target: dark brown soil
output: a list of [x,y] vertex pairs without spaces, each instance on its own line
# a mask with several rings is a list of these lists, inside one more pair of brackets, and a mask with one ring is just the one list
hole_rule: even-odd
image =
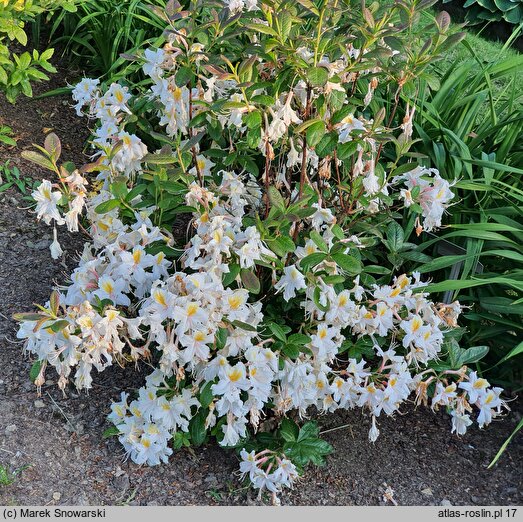
[[[18,472],[12,485],[0,487],[0,505],[60,504],[73,505],[98,504],[180,505],[191,504],[257,504],[256,496],[238,482],[236,455],[214,445],[175,453],[168,465],[145,469],[123,459],[123,451],[117,440],[102,440],[110,400],[118,398],[120,389],[139,387],[142,376],[131,370],[110,369],[97,376],[90,395],[69,390],[66,398],[57,390],[51,373],[39,399],[28,377],[31,362],[16,341],[16,325],[10,318],[14,312],[31,310],[33,302],[46,302],[54,281],[62,283],[75,264],[75,252],[81,248],[82,236],[68,237],[61,231],[62,245],[67,252],[63,264],[52,261],[48,247],[52,229],[35,222],[35,217],[18,191],[12,188],[0,197],[0,466]],[[386,486],[392,487],[399,505],[518,505],[522,499],[521,453],[523,437],[516,437],[496,467],[487,471],[488,464],[521,417],[521,403],[513,403],[513,414],[482,431],[475,427],[462,440],[450,434],[450,420],[445,414],[409,408],[408,414],[380,422],[381,436],[374,445],[368,442],[369,420],[357,412],[346,412],[318,418],[323,430],[345,425],[351,426],[324,434],[335,450],[324,468],[310,469],[295,490],[282,496],[282,504],[316,504],[373,505],[382,504]],[[86,160],[82,151],[87,134],[84,121],[74,115],[67,96],[39,100],[21,99],[14,108],[0,98],[0,122],[12,126],[19,143],[16,149],[0,148],[0,164],[8,160],[36,179],[50,175],[20,159],[20,151],[42,141],[45,133],[51,127],[62,139],[65,158],[80,164]],[[51,87],[64,85],[64,74],[53,79]]]

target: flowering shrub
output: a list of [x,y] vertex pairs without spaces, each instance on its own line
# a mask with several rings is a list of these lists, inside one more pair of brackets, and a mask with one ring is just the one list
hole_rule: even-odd
[[[321,464],[332,447],[320,438],[316,422],[296,423],[316,410],[324,413],[359,407],[371,415],[370,441],[378,439],[378,417],[396,413],[407,401],[447,409],[452,419],[452,431],[462,436],[476,414],[478,425],[484,426],[505,407],[499,390],[465,366],[484,356],[485,347],[459,347],[459,303],[444,304],[431,301],[428,284],[415,271],[415,263],[426,261],[408,237],[438,228],[453,197],[452,186],[436,171],[409,160],[414,109],[394,120],[401,95],[416,97],[416,81],[427,63],[458,38],[447,34],[448,19],[443,15],[420,35],[412,30],[418,2],[399,2],[392,8],[354,9],[349,2],[292,2],[232,2],[184,9],[171,3],[166,15],[167,41],[163,48],[146,50],[141,60],[149,82],[140,90],[121,84],[102,85],[98,80],[84,79],[72,91],[78,114],[87,116],[93,127],[94,162],[77,169],[70,163],[60,164],[60,141],[50,134],[40,152],[25,152],[25,157],[53,171],[58,179],[43,182],[34,194],[37,216],[55,227],[52,257],[62,255],[55,226],[84,227],[91,237],[67,286],[58,288],[36,314],[17,314],[21,324],[18,335],[38,358],[31,375],[39,386],[49,365],[55,368],[63,390],[71,378],[78,389],[91,389],[94,370],[143,361],[153,368],[137,395],[125,392],[111,407],[109,435],[116,435],[133,461],[152,466],[166,461],[175,448],[204,443],[212,435],[222,446],[238,448],[242,472],[256,488],[276,494],[293,483],[308,463]],[[179,218],[190,215],[188,240],[173,232]]]

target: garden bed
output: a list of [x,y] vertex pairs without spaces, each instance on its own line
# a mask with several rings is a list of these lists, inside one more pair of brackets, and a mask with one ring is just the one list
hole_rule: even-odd
[[[236,415],[239,424],[247,414],[232,413],[231,409],[226,418],[218,404],[217,409],[221,421],[212,431],[211,417],[217,422],[213,413],[215,406],[226,394],[217,390],[221,382],[222,376],[219,377],[219,383],[213,381],[214,377],[205,377],[205,384],[200,376],[195,373],[195,360],[198,364],[211,361],[204,355],[186,355],[184,351],[182,359],[188,358],[182,365],[162,368],[162,372],[165,370],[166,387],[157,393],[167,392],[168,395],[156,396],[157,391],[153,393],[159,407],[161,398],[164,401],[169,400],[169,408],[175,409],[176,400],[182,396],[176,395],[182,390],[192,397],[186,420],[177,420],[169,427],[165,441],[166,456],[171,450],[168,446],[181,440],[192,447],[176,450],[168,464],[146,467],[135,464],[143,455],[140,452],[144,449],[144,454],[151,445],[151,424],[154,430],[154,422],[162,427],[163,419],[150,415],[148,428],[141,424],[142,420],[136,422],[142,427],[140,443],[144,447],[134,454],[132,451],[130,459],[125,459],[125,450],[115,437],[104,440],[102,434],[109,426],[108,417],[110,401],[118,401],[121,391],[129,391],[133,398],[135,393],[144,383],[145,377],[151,373],[150,363],[159,364],[154,357],[148,358],[149,341],[145,344],[139,343],[143,357],[135,357],[136,364],[129,364],[125,370],[119,367],[125,356],[130,361],[129,353],[115,353],[114,346],[118,345],[100,342],[99,347],[108,346],[104,361],[114,363],[101,374],[89,363],[89,369],[93,368],[92,389],[89,380],[85,380],[85,376],[75,382],[81,388],[91,389],[77,391],[72,384],[65,385],[68,375],[62,366],[62,383],[66,387],[63,395],[57,387],[57,377],[53,369],[48,369],[44,379],[42,370],[41,395],[37,395],[35,386],[29,380],[29,370],[34,361],[27,354],[22,355],[22,342],[16,339],[17,326],[12,319],[13,313],[34,311],[34,303],[45,304],[53,286],[64,285],[79,259],[79,253],[87,237],[79,233],[72,235],[63,231],[67,227],[60,226],[60,241],[65,253],[59,262],[51,259],[49,248],[52,240],[52,228],[36,222],[35,212],[31,209],[32,202],[27,196],[33,189],[35,182],[49,178],[49,174],[21,159],[21,152],[32,149],[32,143],[41,144],[48,133],[55,133],[62,142],[62,161],[72,160],[78,166],[90,160],[83,149],[89,135],[85,119],[79,119],[72,108],[69,96],[57,96],[45,99],[28,100],[20,98],[16,106],[9,105],[3,98],[0,98],[0,125],[7,125],[13,129],[14,137],[18,140],[18,147],[0,149],[0,166],[9,161],[7,169],[15,167],[21,171],[18,186],[0,192],[0,504],[44,504],[84,505],[84,504],[180,505],[180,504],[230,504],[268,503],[271,500],[267,497],[256,499],[256,493],[244,483],[239,482],[238,456],[232,449],[222,449],[206,442],[212,437],[229,447],[235,446],[236,441],[228,436],[225,427],[231,425]],[[308,457],[304,460],[317,463],[322,455],[329,453],[331,444],[333,452],[326,459],[326,467],[306,469],[302,478],[295,480],[298,482],[292,491],[281,493],[282,504],[356,504],[356,505],[376,505],[377,504],[423,505],[423,504],[448,505],[476,504],[477,505],[519,504],[522,499],[520,459],[521,456],[521,436],[516,436],[498,464],[491,470],[486,469],[504,440],[513,430],[521,418],[522,403],[510,396],[510,390],[503,394],[512,410],[500,418],[485,430],[479,430],[476,425],[465,436],[460,438],[450,433],[451,418],[445,413],[445,404],[449,405],[448,410],[469,422],[468,416],[453,409],[457,405],[434,398],[432,404],[440,404],[440,409],[435,413],[430,408],[415,409],[412,400],[407,400],[407,395],[395,402],[392,411],[368,408],[377,419],[373,417],[373,425],[371,419],[360,411],[342,411],[341,398],[324,397],[323,408],[330,411],[334,400],[341,402],[331,409],[341,408],[335,413],[325,415],[315,413],[315,404],[320,408],[322,395],[315,395],[316,399],[293,406],[298,407],[312,417],[319,427],[321,438],[312,438],[314,445],[324,449],[312,452],[314,459]],[[405,360],[406,366],[399,371],[395,364],[385,368],[387,360],[384,355],[380,369],[374,371],[370,381],[366,379],[363,388],[352,377],[345,378],[353,372],[360,378],[356,371],[348,366],[345,370],[343,365],[348,365],[352,357],[362,357],[365,347],[349,341],[346,346],[341,344],[344,337],[336,337],[335,352],[331,358],[315,349],[314,341],[307,334],[319,336],[321,327],[342,324],[346,329],[350,323],[349,319],[335,318],[325,319],[319,310],[324,311],[315,293],[307,298],[319,308],[314,312],[319,323],[314,326],[312,314],[310,324],[290,321],[291,327],[284,330],[279,323],[280,315],[291,315],[297,310],[298,315],[304,312],[292,307],[301,303],[291,301],[295,293],[294,290],[283,298],[273,292],[286,286],[287,271],[276,284],[277,274],[283,267],[290,270],[288,254],[307,239],[307,209],[295,208],[296,218],[290,219],[293,198],[291,188],[286,195],[285,189],[280,190],[276,186],[269,188],[270,161],[265,161],[267,186],[263,187],[268,199],[256,201],[250,209],[251,217],[258,212],[256,205],[264,201],[266,205],[266,219],[269,222],[271,204],[277,212],[281,211],[284,218],[288,214],[290,222],[301,221],[304,228],[301,232],[298,226],[294,234],[287,228],[280,226],[276,227],[280,232],[264,232],[263,240],[275,254],[278,262],[280,257],[285,260],[278,270],[255,251],[251,256],[253,263],[247,264],[248,259],[238,254],[238,258],[230,258],[227,263],[238,268],[238,274],[242,276],[227,283],[218,270],[214,283],[223,293],[237,292],[236,297],[243,291],[255,301],[260,298],[260,308],[266,304],[261,302],[267,295],[283,308],[275,316],[273,311],[262,309],[267,312],[263,325],[256,317],[241,316],[242,320],[234,320],[234,314],[229,309],[216,320],[215,329],[212,330],[214,341],[206,341],[214,355],[222,357],[231,373],[227,374],[231,382],[237,382],[239,368],[255,370],[249,377],[253,379],[248,386],[252,386],[252,393],[257,393],[255,376],[258,369],[254,360],[247,359],[246,365],[242,361],[242,355],[226,351],[227,336],[234,334],[235,329],[256,332],[258,346],[269,344],[270,348],[264,350],[274,357],[277,354],[281,368],[269,372],[274,385],[274,394],[259,398],[263,405],[249,410],[250,424],[256,428],[258,415],[271,417],[274,413],[278,416],[285,414],[288,418],[294,418],[296,411],[290,408],[282,409],[285,397],[280,391],[282,387],[281,373],[285,366],[313,360],[314,363],[331,364],[330,378],[336,377],[338,384],[349,384],[349,379],[358,389],[360,397],[376,382],[381,391],[390,385],[389,392],[398,382],[398,376],[393,375],[394,372],[405,374],[411,386],[410,391],[421,391],[426,383],[426,391],[435,378],[440,386],[443,381],[447,386],[447,378],[445,375],[457,375],[459,367],[462,372],[459,377],[459,400],[466,400],[467,394],[463,390],[467,385],[463,380],[473,380],[467,366],[481,370],[481,366],[475,366],[475,357],[460,349],[456,341],[441,351],[440,341],[433,341],[436,351],[429,356],[433,363],[438,363],[438,353],[444,357],[450,358],[449,366],[437,369],[437,365],[431,369],[436,376],[415,384],[405,370],[413,361],[408,357]],[[144,181],[132,177],[121,180],[121,176],[111,179],[105,196],[116,198],[102,203],[95,203],[91,210],[102,215],[118,207],[119,216],[126,221],[133,213],[128,213],[124,219],[125,207],[129,211],[153,205],[161,210],[157,225],[173,232],[175,238],[184,237],[187,223],[180,216],[186,216],[187,206],[178,204],[186,200],[164,195],[171,192],[161,192],[168,189],[179,196],[182,191],[177,184],[172,185],[178,178],[190,183],[198,176],[201,185],[204,185],[200,169],[208,167],[205,161],[201,165],[198,160],[194,145],[190,153],[186,151],[185,156],[178,151],[178,157],[174,161],[173,148],[162,149],[164,156],[154,157],[149,153],[143,164],[152,166],[155,191],[150,190],[143,184],[134,186],[135,181]],[[334,228],[327,218],[325,227],[315,226],[309,237],[324,252],[320,254],[321,260],[307,268],[307,262],[300,266],[310,276],[309,281],[317,281],[316,277],[326,277],[330,272],[317,267],[327,258],[332,259],[329,270],[334,267],[334,279],[331,277],[329,284],[347,285],[344,292],[356,292],[349,289],[355,281],[354,274],[365,274],[358,258],[346,253],[356,254],[356,246],[344,246],[353,240],[346,239],[345,231],[339,225],[335,237],[327,237]],[[267,468],[263,473],[268,476],[275,462],[282,469],[287,458],[296,458],[296,464],[301,465],[297,457],[301,458],[299,442],[302,440],[302,432],[315,423],[306,423],[307,418],[299,421],[301,429],[290,420],[284,420],[277,431],[278,436],[288,444],[278,442],[272,448],[265,438],[265,445],[258,448],[258,464]],[[358,133],[350,139],[347,127],[354,123],[353,115],[347,115],[348,120],[342,125],[338,121],[327,140],[320,139],[325,132],[325,125],[319,120],[309,127],[305,135],[300,138],[297,126],[294,130],[297,144],[299,140],[302,150],[298,200],[304,195],[305,173],[306,172],[307,144],[314,148],[322,143],[324,152],[331,145],[333,151],[344,141],[358,140]],[[117,278],[117,272],[111,273],[107,267],[92,270],[96,279],[84,288],[108,291],[111,303],[104,303],[97,295],[85,299],[91,299],[99,314],[112,314],[111,322],[119,314],[129,321],[140,305],[144,309],[142,298],[151,291],[150,286],[141,294],[136,284],[138,279],[132,283],[136,288],[133,293],[130,286],[128,290],[138,300],[135,307],[126,308],[125,298],[104,288],[100,277]],[[393,333],[390,344],[391,347],[399,340],[407,347],[414,341],[405,340],[407,318],[412,318],[412,332],[416,332],[424,322],[417,316],[421,311],[410,303],[402,312],[399,305],[383,305],[386,312],[388,306],[390,306],[390,313],[393,308],[399,321],[403,324],[394,326],[393,319],[390,326],[384,326],[386,335],[390,328]],[[206,138],[198,145],[198,152],[205,154],[208,147],[219,154],[213,157],[221,167],[231,164],[220,159],[228,145],[217,130],[222,128],[215,120],[220,108],[212,109],[207,115],[203,113],[196,116],[201,122],[210,122],[214,125],[208,128],[214,144]],[[300,110],[297,98],[292,102],[304,119],[309,118],[312,104],[320,104],[313,111],[319,110],[321,103],[310,98],[314,91],[321,92],[329,74],[321,67],[315,67],[315,75],[301,71],[301,65],[296,70],[304,77],[307,85],[306,100]],[[391,214],[389,222],[382,227],[387,241],[381,241],[388,251],[395,254],[401,251],[405,240],[412,234],[414,214],[410,225],[399,224]],[[58,306],[52,306],[47,319],[51,321],[51,328],[40,328],[48,333],[60,331],[67,343],[73,338],[68,335],[83,335],[85,322],[81,324],[82,328],[68,324],[74,314],[60,316]],[[181,67],[173,78],[181,85],[180,93],[189,92],[188,102],[181,101],[181,108],[187,103],[189,117],[194,116],[192,98],[196,94],[189,88],[194,85],[194,71],[188,66]],[[260,122],[256,123],[255,118],[248,118],[254,129],[261,131],[262,112],[266,121],[268,117],[262,108],[273,93],[268,86],[266,95],[253,97],[252,111],[249,109],[249,116],[258,116]],[[35,88],[35,94],[75,82],[80,75],[74,72],[65,73],[65,65],[51,82]],[[56,137],[50,137],[46,142],[48,165],[51,162],[53,166],[60,154],[56,152],[61,147]],[[117,111],[132,111],[126,106],[126,92],[114,84],[110,88],[121,106]],[[251,155],[258,161],[257,138],[253,131],[253,140],[248,140],[244,152]],[[241,162],[241,147],[231,157],[233,162],[230,170],[238,173],[246,164]],[[151,204],[148,198],[136,203],[136,196],[127,198],[128,190],[134,186],[139,192],[137,194],[145,194],[144,188],[152,196]],[[66,352],[56,352],[56,357],[51,357],[51,353],[37,352],[40,358],[53,366]],[[198,269],[174,256],[172,249],[167,249],[170,260],[176,260],[176,269]],[[120,415],[113,419],[112,435],[120,434],[120,443],[124,435]],[[25,323],[26,336],[38,330],[38,325],[34,329],[30,322],[38,320],[33,315],[20,320]],[[375,148],[368,151],[369,157],[365,156],[365,164],[369,167],[378,161],[382,146],[374,159]],[[207,299],[212,307],[220,308],[222,296],[208,290],[214,299]],[[240,221],[233,233],[234,241],[241,241],[240,230],[249,223]],[[151,79],[158,81],[157,74],[164,74],[165,71],[161,70],[162,59],[153,69]],[[128,170],[141,172],[140,163],[133,167],[121,164],[119,169],[129,175]],[[122,333],[127,343],[135,348],[126,336],[136,340],[141,334],[133,335],[130,329]],[[128,146],[132,137],[137,140],[136,144],[143,147],[143,144],[136,135],[117,134],[124,137]],[[298,114],[291,110],[292,89],[284,105],[296,119]],[[288,179],[292,182],[295,177],[297,185],[298,170],[291,164]],[[322,201],[309,193],[303,201],[315,202],[319,210]],[[197,327],[195,326],[177,331],[177,336],[183,344],[186,332]],[[451,194],[450,187],[454,186],[454,179],[445,182],[438,174],[436,175]],[[199,216],[196,208],[195,219],[200,219],[200,226],[209,217],[207,211]],[[241,446],[254,442],[245,432],[241,436]],[[231,129],[231,119],[223,128],[225,130],[228,126],[231,137],[244,131]],[[368,441],[369,437],[376,441],[377,431],[374,422],[378,420],[381,435],[373,445]],[[147,413],[131,408],[132,414],[147,420]],[[153,354],[161,349],[166,354],[168,350],[159,338],[154,341],[158,343],[159,350],[152,350]],[[220,184],[217,193],[223,193],[223,201],[227,199],[227,187]],[[435,305],[429,303],[423,314],[430,312],[430,317],[436,318],[431,310],[435,310]],[[147,117],[152,115],[143,109],[136,109],[136,115]],[[470,404],[478,405],[478,398],[469,391]],[[401,267],[394,262],[394,269],[390,271],[391,277],[402,273],[396,269]],[[81,367],[71,358],[66,364],[77,370]],[[90,230],[95,236],[98,219],[92,220]],[[321,182],[320,173],[318,172],[318,187],[326,186],[329,176],[325,176],[326,181]],[[98,100],[106,86],[102,84],[94,95]],[[193,136],[193,131],[180,129],[180,136]],[[85,194],[78,186],[73,190],[82,200]],[[345,211],[345,201],[339,186],[340,195],[338,201]],[[89,356],[92,346],[86,342],[82,349]],[[247,394],[238,392],[238,400],[242,405]],[[429,330],[442,335],[439,330],[439,321]],[[142,324],[144,332],[154,332],[150,325]],[[40,192],[42,197],[51,198],[50,190]],[[503,342],[496,342],[496,346],[491,346],[490,356]],[[319,376],[310,372],[318,389]],[[476,413],[471,415],[481,425],[490,421],[482,422]],[[257,171],[256,161],[252,160],[248,167]],[[33,154],[38,164],[45,164],[41,157]],[[342,141],[342,134],[337,134],[341,125],[346,130]],[[153,165],[164,163],[169,166],[164,170]],[[497,416],[488,407],[482,413]],[[388,125],[390,128],[397,106],[393,110]],[[343,83],[344,97],[350,81]],[[362,283],[367,285],[369,294],[373,293],[371,283]],[[185,290],[178,292],[176,298],[186,296]],[[374,335],[376,332],[369,326],[366,334]],[[117,158],[110,155],[106,158],[109,164]],[[485,355],[487,349],[483,346],[476,347]],[[412,186],[413,198],[419,198],[421,190],[415,194]],[[286,248],[289,242],[293,246],[279,254],[279,250]],[[298,292],[306,287],[305,281],[297,288]],[[253,261],[262,261],[255,271]],[[266,294],[259,295],[261,287],[266,287]],[[463,349],[472,345],[468,341],[463,342]],[[269,157],[269,140],[264,152]],[[418,395],[418,403],[423,402],[423,393]],[[365,128],[368,122],[355,120]],[[256,244],[265,247],[257,235]],[[233,302],[229,301],[232,311],[238,308],[237,302],[233,309]],[[198,229],[196,238],[206,234]],[[195,62],[190,62],[197,70],[199,58]],[[341,110],[333,110],[332,120]],[[220,437],[222,430],[228,438],[223,440]],[[279,119],[272,112],[270,117],[274,121]],[[350,184],[349,199],[352,195],[352,177]],[[148,464],[154,464],[154,459],[146,458]],[[146,131],[144,138],[155,137]],[[217,178],[222,177],[222,181],[227,177],[217,172]],[[433,275],[428,269],[423,278]],[[419,364],[415,364],[414,372],[419,372]],[[147,181],[148,172],[146,168],[143,177]],[[378,246],[374,251],[381,256],[380,248]],[[403,283],[410,285],[410,280],[404,278]],[[301,210],[305,210],[303,216],[296,216]],[[119,248],[124,251],[128,245],[126,243]],[[419,216],[417,222],[421,231],[422,227]],[[454,418],[453,432],[458,427]],[[439,23],[445,27],[446,21],[441,19]],[[369,194],[377,190],[369,186]],[[162,212],[170,216],[162,220]],[[286,338],[287,333],[300,332]],[[79,108],[86,100],[79,99]],[[96,125],[93,119],[88,124],[94,127]],[[271,138],[275,145],[280,138]],[[155,283],[163,284],[161,276]],[[269,422],[262,422],[262,427],[266,428]],[[398,286],[398,292],[405,288],[404,285]],[[423,213],[424,209],[414,210],[416,213]],[[405,269],[408,274],[410,271],[408,262]],[[170,167],[179,163],[180,169]],[[359,196],[367,190],[364,185]],[[169,314],[176,312],[179,303]],[[191,404],[198,406],[191,412]],[[337,100],[328,98],[328,104]],[[65,170],[59,174],[62,181]],[[54,220],[59,221],[60,217],[55,214]],[[395,285],[399,285],[398,279],[393,279]],[[133,101],[130,102],[130,109],[134,109]],[[373,307],[375,303],[361,305]],[[353,202],[351,201],[349,211],[353,209]],[[147,246],[146,239],[143,239],[143,246]],[[447,326],[452,323],[449,315]],[[284,148],[278,154],[286,154]],[[437,166],[442,173],[446,169]],[[59,317],[65,320],[53,322]],[[490,385],[484,380],[484,388]],[[357,77],[354,79],[354,88],[356,87]],[[330,173],[328,162],[326,174]],[[381,283],[390,281],[385,277]],[[173,369],[178,380],[172,376]],[[286,130],[290,123],[283,124]],[[113,131],[108,130],[113,140]],[[160,196],[157,194],[157,188],[160,187]],[[242,349],[247,353],[247,344]],[[8,170],[4,169],[4,175],[8,175]],[[77,102],[79,90],[75,93]],[[194,163],[194,169],[187,170]],[[426,172],[429,177],[435,173]],[[361,297],[354,297],[360,303]],[[270,428],[276,433],[276,426]],[[303,437],[309,443],[311,438]],[[433,223],[438,228],[441,223]],[[122,260],[114,262],[114,267]],[[91,294],[90,291],[79,296]],[[273,455],[269,457],[259,457],[264,455]],[[133,257],[135,264],[140,263]],[[339,286],[334,293],[340,292]],[[372,98],[369,84],[369,96]],[[132,132],[132,120],[129,129]],[[68,168],[68,173],[71,174],[72,169]],[[67,183],[73,183],[68,177]],[[288,239],[282,245],[281,240]],[[118,304],[124,308],[115,308]],[[31,346],[32,351],[35,351],[35,346]],[[340,361],[342,366],[335,366]],[[266,250],[270,257],[272,252]],[[206,397],[212,395],[208,402]],[[143,158],[142,148],[139,151]],[[447,205],[441,207],[442,212]],[[434,227],[427,225],[429,230]],[[355,89],[349,89],[354,94]],[[233,152],[232,140],[230,146]],[[396,184],[401,177],[396,178]],[[217,212],[223,212],[217,207]],[[84,222],[87,229],[90,226]],[[146,125],[146,121],[139,122]],[[448,169],[450,173],[455,169]],[[399,317],[398,312],[404,315]],[[182,430],[188,433],[187,437]]]
[[[11,471],[22,470],[11,485],[0,485],[0,504],[113,504],[126,503],[142,505],[219,504],[249,504],[255,502],[255,494],[242,486],[238,480],[236,455],[212,445],[177,452],[168,465],[146,468],[124,460],[123,449],[116,440],[102,440],[101,435],[105,428],[109,397],[116,400],[120,390],[141,386],[140,377],[131,369],[124,371],[116,367],[96,376],[94,386],[89,395],[69,389],[64,398],[52,380],[46,381],[40,399],[28,378],[31,362],[21,357],[21,344],[14,343],[17,326],[10,316],[15,312],[32,310],[33,303],[46,301],[54,281],[61,283],[76,263],[76,253],[82,245],[79,235],[63,237],[62,245],[67,253],[62,262],[53,262],[47,247],[51,239],[50,228],[35,222],[35,217],[17,189],[12,188],[0,196],[0,332],[0,465]],[[522,436],[516,437],[494,470],[485,469],[501,444],[514,428],[521,415],[521,402],[512,402],[513,412],[505,419],[482,431],[475,427],[461,439],[449,433],[449,416],[423,409],[380,421],[382,435],[374,445],[368,442],[369,419],[357,412],[339,413],[318,417],[322,431],[348,424],[352,427],[325,433],[325,439],[335,447],[335,456],[328,457],[326,467],[309,471],[296,489],[282,495],[282,504],[341,504],[374,505],[384,503],[383,495],[388,485],[395,491],[394,499],[401,505],[520,504],[523,499],[520,466]],[[34,143],[40,143],[49,127],[62,137],[64,156],[79,163],[86,135],[85,128],[69,106],[69,98],[65,96],[38,100],[22,99],[13,107],[0,98],[0,123],[11,125],[18,140],[18,148],[0,150],[0,164],[8,160],[25,174],[40,179],[44,173],[20,159],[20,152]],[[67,79],[62,71],[46,88],[62,86]]]

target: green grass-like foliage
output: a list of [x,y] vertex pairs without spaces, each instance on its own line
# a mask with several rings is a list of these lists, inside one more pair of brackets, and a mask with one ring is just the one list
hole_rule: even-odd
[[[55,16],[51,29],[51,34],[57,44],[64,46],[65,52],[80,63],[83,69],[88,70],[90,74],[115,79],[124,76],[129,80],[130,71],[122,66],[127,65],[127,58],[120,56],[124,53],[132,53],[147,43],[151,45],[160,42],[162,38],[151,38],[151,35],[161,34],[166,25],[158,14],[165,5],[165,0],[156,0],[149,2],[142,0],[84,0],[78,3],[78,8],[74,13],[63,11]],[[119,72],[118,76],[114,73]]]
[[[483,370],[489,370],[489,377],[515,389],[520,387],[523,325],[520,318],[523,313],[523,227],[522,221],[523,185],[522,180],[523,168],[523,98],[518,91],[518,83],[523,67],[523,55],[501,58],[501,54],[488,63],[469,47],[470,59],[452,64],[443,70],[437,88],[431,91],[426,84],[420,87],[419,114],[416,129],[421,140],[415,149],[430,158],[430,163],[449,179],[460,178],[458,185],[460,200],[451,210],[449,230],[437,239],[428,237],[421,245],[421,251],[436,253],[433,261],[421,266],[419,271],[426,273],[450,272],[452,265],[461,263],[457,279],[433,286],[434,290],[448,291],[471,309],[465,314],[468,342],[490,346],[489,356],[480,364]],[[464,249],[451,255],[440,250],[444,240]]]

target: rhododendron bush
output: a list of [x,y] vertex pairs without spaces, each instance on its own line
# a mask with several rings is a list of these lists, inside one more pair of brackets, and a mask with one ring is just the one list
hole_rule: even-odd
[[[408,401],[448,410],[453,431],[462,436],[474,419],[482,428],[505,407],[500,391],[467,367],[485,354],[485,347],[460,347],[459,303],[437,303],[415,268],[428,257],[416,250],[416,236],[439,228],[454,197],[452,186],[459,173],[440,173],[411,152],[418,79],[427,77],[426,66],[462,35],[448,34],[449,18],[443,13],[428,27],[413,29],[419,10],[435,2],[402,0],[389,7],[340,1],[233,1],[167,5],[165,45],[128,58],[140,64],[147,79],[136,86],[85,78],[72,90],[77,112],[92,129],[93,162],[80,167],[60,161],[60,141],[51,133],[42,147],[24,156],[56,173],[35,191],[37,217],[54,226],[53,258],[61,257],[60,229],[82,230],[91,236],[67,285],[55,289],[49,302],[33,314],[19,314],[19,337],[26,340],[26,349],[38,357],[31,375],[38,386],[51,366],[58,375],[59,388],[90,389],[97,373],[113,365],[129,365],[148,374],[143,388],[123,391],[108,418],[127,455],[136,463],[154,465],[165,462],[175,449],[216,439],[221,446],[237,448],[241,459],[240,470],[256,488],[276,494],[292,484],[308,463],[320,464],[333,448],[319,437],[318,424],[309,417],[342,409],[360,408],[370,416],[370,441],[378,439],[380,416],[396,414]],[[186,224],[187,236],[178,232]]]

